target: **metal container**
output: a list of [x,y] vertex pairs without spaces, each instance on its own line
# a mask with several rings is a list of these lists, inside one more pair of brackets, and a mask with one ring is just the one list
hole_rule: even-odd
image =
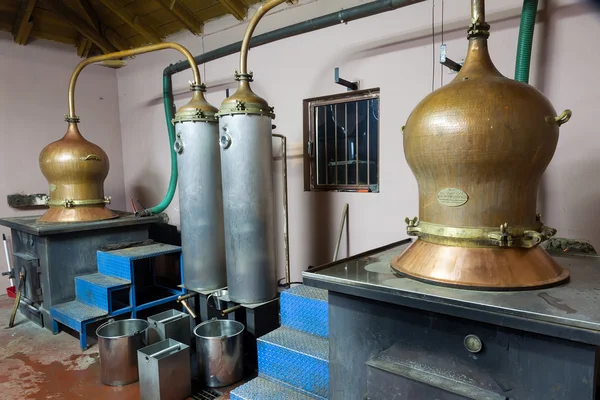
[[221,135],[221,167],[224,185],[223,192],[226,249],[227,259],[227,278],[229,297],[231,301],[239,303],[257,303],[273,299],[277,293],[277,286],[274,239],[272,152],[272,121],[270,116],[262,115],[226,115],[220,117],[219,123]]
[[191,383],[190,350],[188,346],[171,339],[166,339],[137,351],[137,359],[139,371],[140,397],[141,400],[182,400],[191,396]]
[[175,150],[178,154],[179,190],[179,197],[183,266],[184,272],[184,285],[187,289],[200,291],[219,289],[227,286],[225,266],[225,243],[223,221],[222,189],[218,125],[215,115],[217,109],[207,103],[203,95],[203,85],[194,89],[193,100],[178,110],[174,121],[177,139],[175,143]]
[[211,387],[221,387],[230,385],[239,381],[243,378],[243,339],[244,325],[236,321],[230,320],[220,320],[214,319],[201,323],[193,330],[196,337],[196,348],[198,363],[198,369],[200,376],[206,386]]
[[469,46],[464,64],[452,82],[425,97],[411,113],[403,130],[405,157],[417,180],[419,189],[419,218],[407,219],[407,234],[419,237],[404,253],[390,262],[395,270],[408,276],[434,283],[484,290],[530,289],[560,284],[568,279],[569,272],[555,262],[538,244],[555,234],[556,230],[544,226],[536,209],[538,184],[557,147],[560,126],[569,120],[571,113],[568,109],[558,116],[550,102],[532,86],[505,77],[495,68],[488,51],[489,26],[485,21],[484,0],[472,0],[472,16],[468,34]]
[[191,342],[190,315],[177,310],[170,310],[148,317],[149,326],[148,336],[149,344],[153,344],[168,339],[172,339],[180,343],[190,346]]
[[137,351],[147,345],[147,332],[149,325],[148,321],[136,319],[127,319],[118,321],[109,321],[99,327],[96,331],[98,341],[101,369],[101,382],[106,385],[111,386],[123,386],[138,381],[138,374]]

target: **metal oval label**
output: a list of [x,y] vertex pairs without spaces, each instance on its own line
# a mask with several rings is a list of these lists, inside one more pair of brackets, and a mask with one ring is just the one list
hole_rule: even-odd
[[459,189],[455,188],[445,188],[439,192],[437,197],[440,204],[450,207],[458,207],[463,205],[467,202],[469,198],[467,194],[463,191]]

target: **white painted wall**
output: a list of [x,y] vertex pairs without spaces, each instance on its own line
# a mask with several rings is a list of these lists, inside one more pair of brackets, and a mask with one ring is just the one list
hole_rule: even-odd
[[[71,73],[80,60],[73,47],[49,42],[34,41],[26,46],[17,46],[8,33],[0,31],[0,217],[42,214],[44,210],[22,211],[12,209],[7,205],[6,196],[13,193],[48,193],[48,183],[39,169],[38,158],[40,152],[48,144],[61,138],[66,131],[67,126],[63,119],[67,109],[67,89]],[[101,146],[110,158],[110,171],[105,184],[106,195],[112,195],[113,203],[111,207],[124,210],[125,202],[118,98],[116,72],[105,67],[91,66],[82,71],[76,90],[76,100],[77,112],[82,121],[80,127],[82,134],[89,140]],[[0,249],[0,271],[6,271],[6,264],[3,249]],[[0,280],[0,295],[8,282],[3,276]],[[5,233],[9,237],[10,230],[0,226],[0,233]]]
[[[441,39],[438,34],[433,48],[431,35],[432,0],[402,9],[252,49],[248,64],[255,75],[254,90],[276,107],[278,132],[288,135],[291,153],[289,158],[290,234],[293,279],[298,280],[307,266],[327,262],[332,256],[343,205],[350,203],[349,249],[343,248],[340,255],[355,254],[406,237],[404,218],[418,214],[417,185],[404,159],[400,128],[415,105],[435,87],[439,87],[441,76],[446,84],[453,76],[433,60],[433,51],[438,51]],[[600,192],[598,177],[600,141],[596,114],[600,103],[600,84],[594,76],[600,61],[596,40],[600,35],[600,18],[582,3],[575,1],[554,1],[557,7],[552,15],[549,33],[543,34],[543,23],[537,26],[531,83],[542,89],[559,111],[570,107],[574,112],[573,120],[564,126],[556,155],[545,176],[540,205],[547,224],[559,229],[559,235],[590,240],[600,247],[600,227],[597,208]],[[345,89],[333,84],[333,68],[340,66],[343,77],[350,80],[359,79],[363,88],[381,87],[380,194],[308,193],[303,192],[302,145],[302,99],[336,93]],[[169,152],[162,103],[162,69],[181,58],[178,54],[162,52],[138,57],[118,72],[119,100],[123,146],[126,196],[140,198],[147,207],[162,200],[169,178]],[[487,2],[488,21],[492,23],[491,52],[498,69],[509,77],[513,77],[521,0]],[[358,0],[307,0],[294,7],[282,7],[265,18],[257,30],[257,34],[366,2]],[[246,25],[229,18],[206,23],[204,38],[182,33],[171,38],[198,54],[241,40]],[[445,37],[451,59],[460,60],[467,48],[466,33],[469,17],[469,2],[462,0],[446,0],[444,13]],[[218,106],[225,97],[223,82],[231,82],[239,56],[230,56],[200,67],[209,87],[220,84],[219,88],[209,90],[209,101]],[[181,107],[190,97],[185,92],[193,75],[188,71],[173,78],[177,105]],[[281,220],[281,192],[278,188],[276,201],[278,258],[283,277],[283,246]],[[179,224],[178,201],[177,197],[167,210],[173,223]],[[436,2],[436,31],[440,31],[441,3]],[[281,164],[275,160],[275,185],[279,188]],[[541,54],[541,35],[548,37],[546,57]]]

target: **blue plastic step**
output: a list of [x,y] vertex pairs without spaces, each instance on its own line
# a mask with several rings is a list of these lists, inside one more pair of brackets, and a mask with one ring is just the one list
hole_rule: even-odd
[[[123,304],[113,307],[113,293],[120,290],[128,290],[130,286],[131,282],[128,280],[121,279],[98,273],[93,274],[83,275],[75,278],[75,291],[77,300],[92,307],[96,307],[110,313],[115,309],[119,309],[130,304]],[[122,297],[129,299],[129,293]]]
[[313,398],[274,381],[269,380],[259,376],[256,378],[230,392],[230,399],[233,400],[310,400]]
[[78,332],[82,333],[82,323],[92,320],[96,320],[100,318],[108,315],[108,312],[99,308],[88,305],[76,300],[69,302],[60,304],[50,307],[50,314],[53,319],[70,328]]
[[102,274],[131,281],[133,272],[133,262],[137,260],[148,258],[157,257],[162,255],[181,252],[181,247],[160,243],[109,251],[97,251],[97,260],[98,272]]
[[329,389],[329,345],[327,339],[317,336],[285,327],[281,327],[258,339],[258,354],[259,374],[283,382],[308,394],[328,399]]
[[281,293],[280,304],[281,324],[290,328],[326,338],[328,337],[328,292],[325,290],[303,285],[299,285],[292,288]]

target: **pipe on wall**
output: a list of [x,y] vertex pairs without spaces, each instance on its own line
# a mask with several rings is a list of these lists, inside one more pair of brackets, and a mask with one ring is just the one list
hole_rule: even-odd
[[[256,47],[277,41],[326,28],[394,10],[410,5],[426,1],[424,0],[377,0],[366,4],[342,10],[302,22],[284,27],[252,38],[250,42],[250,48]],[[163,99],[170,144],[171,160],[171,176],[168,190],[164,198],[158,206],[139,212],[140,216],[152,215],[164,211],[172,201],[177,183],[177,161],[173,143],[175,139],[175,133],[172,121],[174,114],[174,103],[171,76],[190,68],[190,62],[186,60],[167,66],[163,72]],[[242,46],[242,41],[207,52],[193,58],[197,64],[210,62],[239,52]]]

